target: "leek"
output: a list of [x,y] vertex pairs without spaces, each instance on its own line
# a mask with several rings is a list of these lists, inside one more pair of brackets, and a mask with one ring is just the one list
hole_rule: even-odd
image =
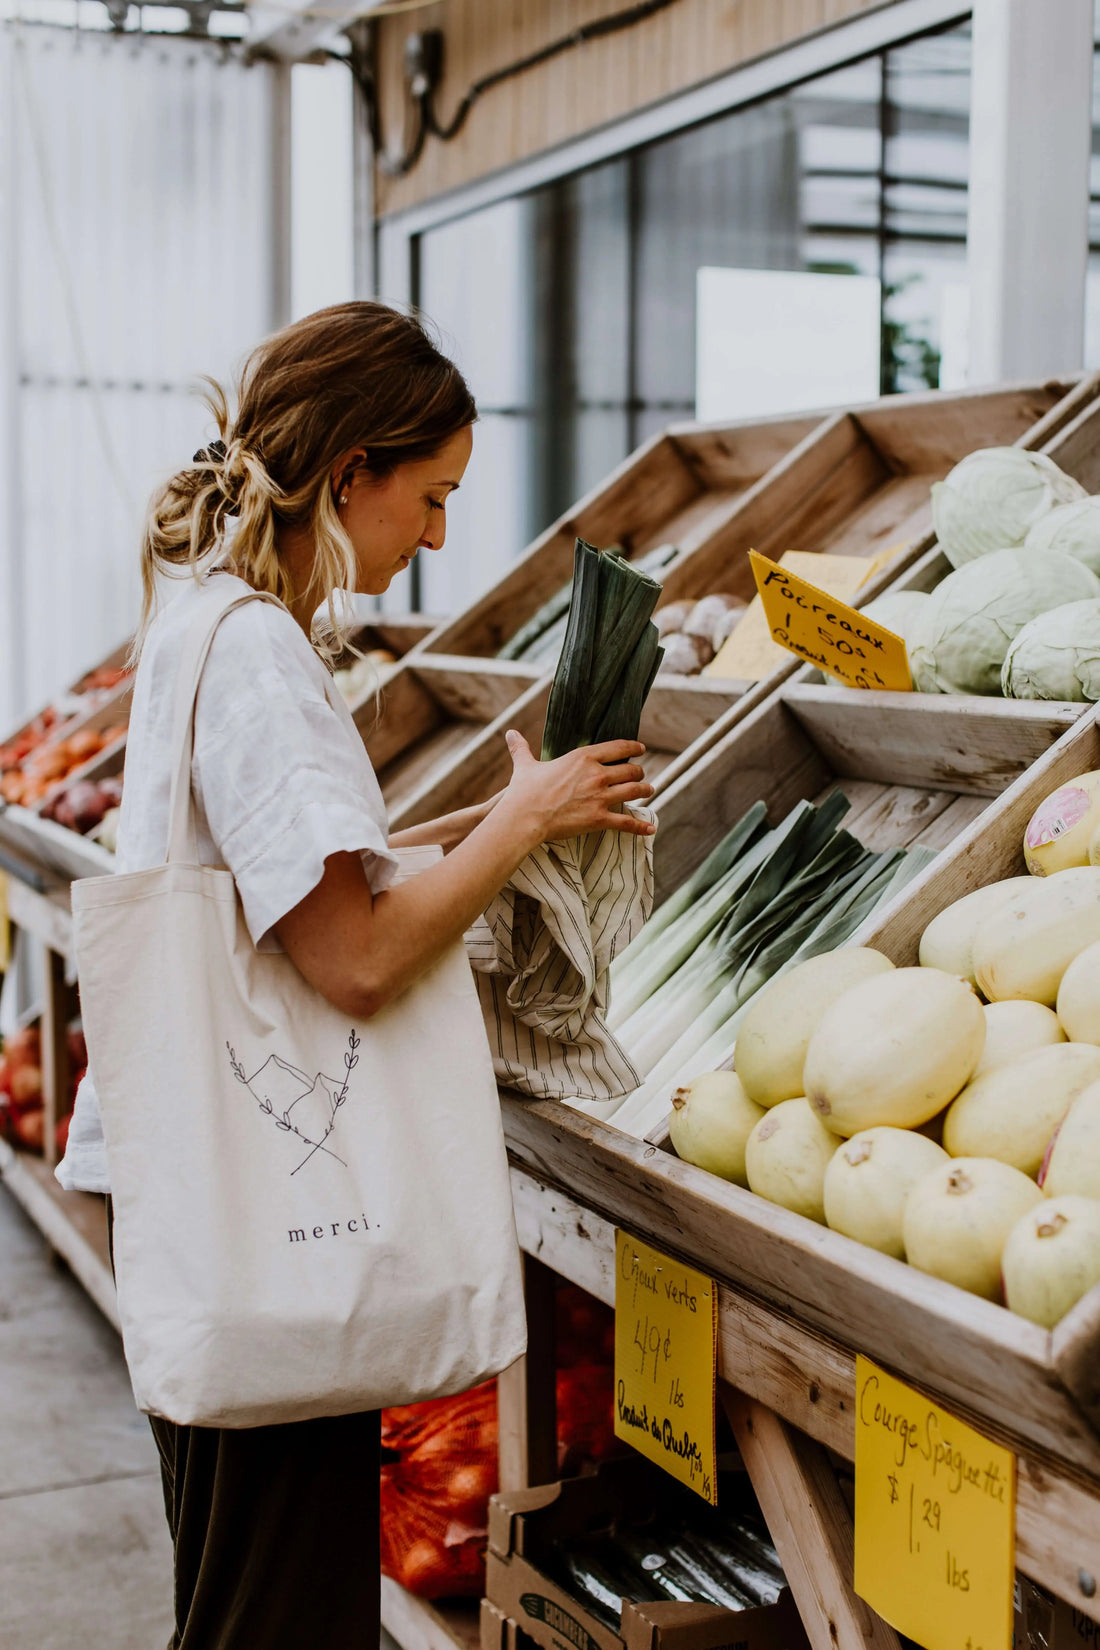
[[[521,661],[532,664],[557,662],[566,628],[567,612],[571,601],[572,583],[566,583],[543,604],[498,651],[496,657],[502,660]],[[660,574],[680,554],[675,544],[663,544],[639,559],[633,566],[638,570],[659,579]],[[613,546],[603,553],[608,556],[623,557],[621,546]]]
[[935,857],[929,849],[869,851],[837,824],[849,805],[838,791],[818,807],[804,802],[746,851],[760,818],[742,820],[670,905],[657,944],[653,944],[652,924],[637,937],[613,973],[613,1022],[618,1038],[645,1079],[637,1090],[603,1112],[617,1128],[640,1138],[665,1120],[672,1088],[730,1060],[741,1018],[757,991],[800,961],[846,944],[871,914],[885,907]]
[[612,962],[610,974],[613,985],[626,981],[658,936],[664,933],[731,870],[743,853],[755,843],[766,826],[766,808],[759,800],[725,836],[681,887],[665,900],[636,937]]
[[567,625],[548,705],[542,748],[543,759],[551,759],[594,741],[599,735],[635,739],[642,708],[661,657],[656,630],[649,622],[662,588],[655,579],[614,555],[604,554],[578,537]]

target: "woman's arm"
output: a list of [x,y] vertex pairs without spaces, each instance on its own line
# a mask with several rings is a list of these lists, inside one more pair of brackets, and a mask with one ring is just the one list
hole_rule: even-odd
[[645,750],[637,742],[617,741],[573,752],[552,762],[538,762],[518,732],[507,735],[514,766],[511,782],[485,819],[441,862],[392,889],[372,897],[358,853],[330,855],[319,884],[275,926],[280,942],[305,978],[335,1007],[357,1019],[369,1018],[424,974],[469,928],[526,857],[538,844],[605,828],[649,835],[655,827],[615,809],[653,794],[641,768],[631,762]]
[[447,853],[464,841],[475,828],[483,822],[505,792],[501,791],[483,803],[452,812],[430,821],[391,834],[388,840],[391,848],[411,847],[425,845],[438,845]]

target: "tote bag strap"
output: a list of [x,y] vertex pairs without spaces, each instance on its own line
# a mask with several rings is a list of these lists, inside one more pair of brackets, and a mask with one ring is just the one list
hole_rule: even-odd
[[[202,607],[186,637],[177,673],[174,699],[172,748],[177,753],[170,794],[169,813],[170,825],[167,858],[169,863],[197,864],[199,858],[191,773],[193,759],[195,710],[200,679],[218,626],[229,613],[251,601],[265,601],[289,612],[277,597],[266,592],[250,591],[242,595],[234,594],[232,586],[226,589],[221,604],[213,600],[215,588],[212,582],[205,587],[209,604]],[[334,682],[325,671],[325,689],[330,705],[339,712],[343,703]]]

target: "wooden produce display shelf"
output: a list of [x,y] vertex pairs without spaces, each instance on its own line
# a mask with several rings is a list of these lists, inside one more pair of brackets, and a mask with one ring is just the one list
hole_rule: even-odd
[[[504,1099],[505,1128],[513,1161],[511,1176],[519,1239],[525,1252],[611,1306],[614,1302],[615,1226],[621,1226],[718,1278],[718,1370],[721,1396],[727,1407],[751,1401],[850,1462],[855,1450],[855,1350],[870,1350],[846,1332],[845,1300],[837,1299],[830,1327],[809,1324],[797,1282],[783,1305],[761,1297],[750,1277],[729,1281],[729,1264],[738,1238],[713,1210],[709,1235],[684,1215],[686,1188],[679,1173],[691,1167],[671,1159],[671,1171],[635,1194],[657,1149],[631,1142],[630,1167],[612,1164],[601,1150],[582,1188],[561,1185],[567,1162],[554,1152],[563,1106]],[[996,1424],[914,1372],[901,1344],[878,1356],[878,1361],[1017,1451],[1016,1566],[1093,1621],[1100,1621],[1100,1601],[1096,1588],[1100,1563],[1100,1478],[1058,1463],[1007,1425]],[[838,1612],[848,1601],[812,1588],[811,1608],[802,1612],[812,1643],[843,1647],[865,1642],[866,1625],[837,1622]],[[802,1221],[810,1231],[805,1248],[811,1291],[815,1269],[813,1235],[836,1236]],[[961,1320],[976,1306],[1007,1318],[1009,1314],[959,1294]],[[954,1354],[963,1369],[972,1346],[960,1339]],[[599,1137],[609,1131],[581,1119],[584,1129]],[[797,1578],[788,1565],[792,1589]]]
[[942,850],[1086,712],[1085,705],[857,692],[840,693],[792,681],[749,714],[655,801],[659,828],[654,843],[655,898],[662,899],[685,879],[752,803],[763,800],[774,825],[800,800],[820,801],[832,788],[842,788],[852,805],[841,824],[872,850],[920,845]]
[[[913,514],[897,529],[909,546],[860,591],[854,605],[861,607],[887,589],[929,592],[953,570],[931,530],[930,486],[966,452],[987,445],[1013,444],[1046,454],[1090,492],[1100,491],[1100,374],[1090,374],[1071,384],[1049,410],[1021,434],[1014,436],[1006,422],[1001,439],[972,439],[967,447],[965,433],[954,458],[945,463],[950,444],[941,449],[938,473],[929,453],[915,447],[912,457],[918,462],[910,473],[892,475],[874,492],[868,518],[854,517],[850,528],[829,534],[814,547],[840,554],[863,554],[860,544],[868,519],[877,519],[879,512],[911,508]],[[660,788],[673,784],[759,700],[759,689],[785,678],[800,682],[823,682],[834,695],[850,692],[792,657],[790,664],[734,702],[693,740],[676,761],[665,765]],[[889,444],[895,410],[904,429],[904,410],[884,401],[875,411],[848,415],[848,420],[872,432],[886,430],[884,445]],[[761,535],[752,546],[770,554],[810,546],[783,542],[770,545]],[[924,408],[911,412],[908,427],[915,436]],[[901,456],[897,449],[883,456],[896,464]],[[841,417],[832,431],[821,431],[823,439],[845,423]],[[745,588],[751,594],[751,576]],[[671,578],[665,585],[674,591]]]
[[429,1602],[412,1595],[390,1578],[383,1576],[381,1586],[381,1623],[403,1650],[479,1650],[479,1601],[462,1599]]
[[[870,1356],[1016,1452],[1020,1459],[1020,1566],[1097,1621],[1100,1602],[1079,1587],[1079,1571],[1092,1586],[1100,1542],[1100,1290],[1094,1290],[1051,1332],[699,1170],[652,1141],[639,1141],[557,1103],[529,1103],[503,1098],[508,1151],[516,1171],[516,1205],[524,1244],[556,1270],[555,1243],[565,1251],[612,1221],[700,1267],[722,1283],[724,1378],[843,1453],[851,1454],[853,1361],[857,1351]],[[801,796],[818,796],[830,784],[888,787],[851,826],[877,847],[886,833],[940,831],[942,854],[890,906],[867,921],[851,942],[877,946],[898,965],[913,965],[923,926],[953,899],[990,881],[1022,872],[1023,828],[1040,800],[1074,776],[1100,767],[1100,734],[1093,709],[987,701],[938,701],[934,713],[910,696],[840,695],[791,684],[734,731],[696,770],[672,842],[680,878],[747,804],[762,795],[778,818]],[[593,1291],[606,1274],[606,1257],[566,1271]],[[553,1188],[552,1209],[533,1188]],[[939,796],[931,826],[924,808]]]
[[[499,664],[494,655],[572,577],[575,539],[581,537],[603,549],[615,544],[633,561],[666,544],[678,545],[682,559],[706,544],[768,473],[816,430],[825,415],[817,414],[724,425],[678,424],[651,439],[623,462],[600,485],[548,527],[502,579],[463,612],[439,628],[424,644],[421,652]],[[532,682],[532,668],[516,661],[509,672],[517,683]]]
[[57,1184],[52,1168],[41,1158],[15,1149],[0,1140],[0,1178],[56,1252],[62,1258],[113,1327],[120,1330],[115,1289],[108,1251],[105,1199],[93,1194],[65,1191]]
[[[991,390],[901,395],[819,419],[728,427],[674,426],[634,455],[600,488],[546,531],[519,563],[488,593],[430,637],[405,663],[420,692],[444,708],[445,723],[416,777],[440,780],[467,754],[452,719],[462,713],[481,732],[545,676],[545,667],[495,658],[496,651],[571,575],[574,537],[621,545],[633,560],[663,542],[677,543],[680,554],[663,575],[663,602],[720,591],[748,599],[755,591],[747,552],[752,547],[776,556],[791,549],[872,558],[893,547],[897,554],[867,585],[863,600],[878,593],[930,543],[930,486],[975,447],[1048,439],[1078,409],[1083,392],[1077,381],[1057,381]],[[710,740],[714,729],[725,731],[800,667],[793,655],[788,663],[757,684],[706,676],[657,678],[642,717],[641,736],[650,751],[650,777],[681,771]],[[431,817],[427,801],[415,820]]]

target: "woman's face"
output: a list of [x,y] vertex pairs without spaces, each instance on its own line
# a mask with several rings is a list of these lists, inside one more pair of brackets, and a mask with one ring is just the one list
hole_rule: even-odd
[[[361,467],[350,470],[347,457],[334,473],[338,514],[352,542],[358,567],[357,590],[365,594],[382,594],[395,576],[406,568],[419,549],[440,550],[446,535],[446,501],[460,484],[472,451],[472,428],[467,427],[454,434],[431,458],[401,464],[388,476],[380,480]],[[349,455],[351,463],[361,462],[365,454]]]

